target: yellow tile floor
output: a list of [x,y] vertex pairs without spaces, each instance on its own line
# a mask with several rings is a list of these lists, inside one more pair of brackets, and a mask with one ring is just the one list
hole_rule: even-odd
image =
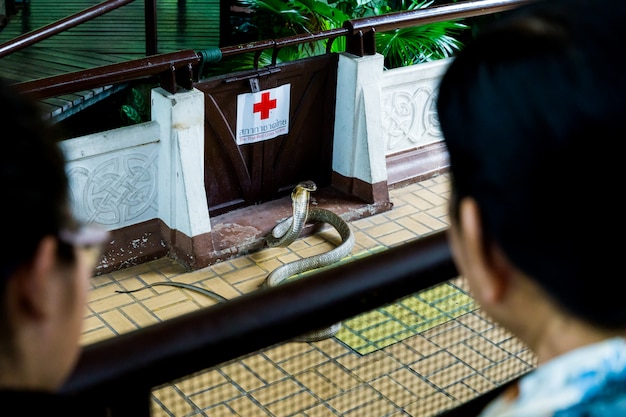
[[[283,417],[344,416],[431,416],[462,403],[531,369],[536,365],[534,356],[516,339],[490,321],[475,304],[463,281],[460,277],[400,300],[394,304],[346,320],[335,337],[317,342],[285,342],[153,390],[153,416],[185,417],[200,416],[279,416]],[[332,228],[298,240],[286,248],[266,249],[191,272],[169,259],[162,259],[93,278],[82,343],[89,344],[211,305],[217,301],[199,293],[167,286],[158,286],[127,294],[119,294],[115,290],[133,290],[158,281],[174,281],[202,286],[229,299],[257,289],[269,272],[284,263],[331,249],[339,236]],[[448,174],[442,174],[430,179],[390,190],[393,207],[390,211],[351,222],[357,241],[350,257],[363,256],[447,228]]]

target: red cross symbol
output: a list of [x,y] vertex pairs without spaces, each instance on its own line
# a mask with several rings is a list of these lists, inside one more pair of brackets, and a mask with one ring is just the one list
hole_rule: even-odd
[[264,92],[261,96],[261,102],[255,103],[253,105],[253,113],[261,112],[260,119],[263,120],[269,118],[269,114],[271,109],[275,109],[277,106],[277,99],[270,99],[270,92]]

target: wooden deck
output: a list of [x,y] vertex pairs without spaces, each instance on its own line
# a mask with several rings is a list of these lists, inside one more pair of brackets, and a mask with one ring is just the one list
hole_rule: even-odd
[[[145,1],[136,0],[130,3],[69,30],[15,52],[0,59],[0,76],[12,82],[28,81],[145,57],[146,53],[144,13]],[[156,5],[157,13],[157,53],[165,53],[183,50],[199,50],[220,45],[220,0],[180,0],[176,1],[158,0]],[[29,0],[25,3],[18,2],[18,12],[10,17],[8,23],[0,31],[0,45],[4,45],[17,37],[65,18],[102,2],[93,0]],[[115,89],[108,87],[42,101],[51,118],[59,120],[111,94]]]

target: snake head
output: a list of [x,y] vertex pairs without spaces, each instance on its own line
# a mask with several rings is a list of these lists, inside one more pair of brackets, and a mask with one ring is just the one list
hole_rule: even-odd
[[308,181],[303,181],[297,184],[293,190],[292,193],[292,199],[297,199],[299,195],[300,195],[305,192],[309,193],[316,190],[317,188],[316,184],[312,181],[310,180],[306,180]]
[[308,181],[303,181],[299,183],[296,187],[296,188],[300,188],[304,189],[308,191],[315,191],[317,188],[316,184],[311,180],[306,180]]

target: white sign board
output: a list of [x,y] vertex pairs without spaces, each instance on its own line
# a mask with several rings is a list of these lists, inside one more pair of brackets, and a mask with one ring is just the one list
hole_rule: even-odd
[[254,93],[239,94],[237,98],[237,114],[236,141],[238,145],[248,144],[271,139],[289,132],[290,88],[290,83],[276,88],[261,91]]

